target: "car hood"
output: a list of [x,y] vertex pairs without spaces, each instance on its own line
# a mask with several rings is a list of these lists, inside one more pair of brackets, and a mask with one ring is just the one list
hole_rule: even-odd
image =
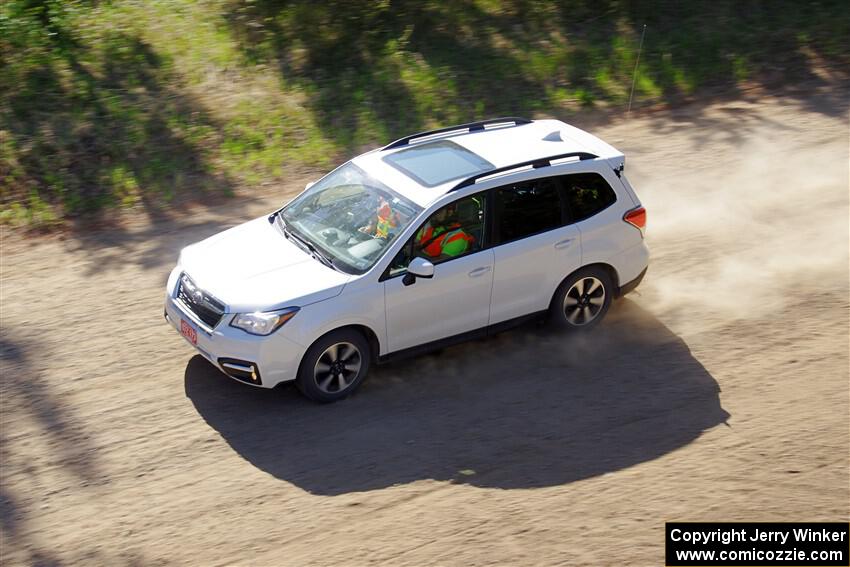
[[288,239],[264,216],[220,233],[184,249],[181,254],[181,267],[199,286],[225,303],[229,312],[249,312],[293,306],[300,307],[336,296],[352,276],[335,270],[321,263]]

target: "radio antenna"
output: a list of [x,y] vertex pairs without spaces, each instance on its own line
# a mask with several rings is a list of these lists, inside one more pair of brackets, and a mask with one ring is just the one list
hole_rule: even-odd
[[632,104],[632,102],[636,81],[636,76],[645,35],[646,29],[646,24],[644,24],[640,41],[639,48],[633,73],[633,80],[631,88],[627,112],[627,117],[629,116]]

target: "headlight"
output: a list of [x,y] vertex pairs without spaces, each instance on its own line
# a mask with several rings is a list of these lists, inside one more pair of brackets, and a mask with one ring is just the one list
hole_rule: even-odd
[[293,317],[298,312],[299,308],[294,307],[281,310],[269,312],[259,312],[244,314],[237,314],[229,325],[240,329],[250,334],[263,336],[267,336],[276,330]]

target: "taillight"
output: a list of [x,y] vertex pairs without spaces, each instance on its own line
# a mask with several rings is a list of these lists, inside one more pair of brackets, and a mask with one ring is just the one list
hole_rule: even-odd
[[645,208],[640,206],[625,213],[623,220],[639,229],[643,235],[644,234],[646,225],[647,215]]

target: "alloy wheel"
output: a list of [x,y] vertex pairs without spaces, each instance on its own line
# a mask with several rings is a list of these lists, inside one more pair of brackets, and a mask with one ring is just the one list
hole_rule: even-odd
[[590,276],[580,278],[570,288],[564,298],[563,308],[564,314],[568,323],[575,326],[583,326],[593,321],[600,313],[605,303],[606,293],[603,283],[597,277]]
[[337,393],[346,389],[357,377],[360,371],[362,363],[362,355],[356,346],[348,342],[340,342],[330,346],[319,356],[314,369],[314,379],[318,388],[325,393]]

